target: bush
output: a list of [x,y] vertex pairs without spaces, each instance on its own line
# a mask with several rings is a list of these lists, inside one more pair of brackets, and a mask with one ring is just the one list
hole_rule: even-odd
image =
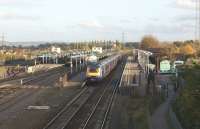
[[193,66],[195,67],[190,68],[186,68],[183,74],[184,80],[186,81],[186,85],[177,98],[176,101],[173,106],[174,110],[176,113],[181,123],[185,129],[200,129],[200,122],[199,124],[200,118],[200,79],[200,66],[198,65]]

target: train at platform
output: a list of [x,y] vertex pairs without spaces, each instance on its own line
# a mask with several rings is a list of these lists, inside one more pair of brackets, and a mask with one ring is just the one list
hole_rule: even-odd
[[108,76],[111,72],[116,66],[118,62],[121,58],[121,54],[116,54],[118,55],[114,55],[98,62],[96,63],[91,64],[87,66],[87,70],[86,75],[88,84],[90,82],[95,82],[103,80],[106,76]]

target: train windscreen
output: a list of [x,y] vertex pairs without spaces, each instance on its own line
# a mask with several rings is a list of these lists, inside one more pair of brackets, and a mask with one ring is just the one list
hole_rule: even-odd
[[90,67],[89,72],[95,73],[98,72],[98,69],[96,68],[91,68]]

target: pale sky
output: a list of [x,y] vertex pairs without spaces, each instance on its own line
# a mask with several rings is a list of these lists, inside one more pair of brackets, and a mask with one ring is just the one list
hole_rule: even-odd
[[161,40],[165,40],[169,41],[174,40],[194,39],[195,11],[194,0],[0,0],[0,34],[5,32],[6,40],[11,41],[81,41],[88,40],[122,40],[122,32],[125,32],[125,41],[140,41],[143,35],[148,34],[152,34],[156,36]]

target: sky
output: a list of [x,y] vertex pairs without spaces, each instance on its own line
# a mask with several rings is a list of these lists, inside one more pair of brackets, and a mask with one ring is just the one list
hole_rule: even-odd
[[67,42],[72,41],[106,40],[122,40],[122,34],[124,31],[124,41],[140,41],[144,35],[152,34],[162,41],[185,40],[194,38],[195,32],[195,7],[194,0],[0,0],[0,34],[4,33],[6,40],[14,42],[25,41],[63,41]]

